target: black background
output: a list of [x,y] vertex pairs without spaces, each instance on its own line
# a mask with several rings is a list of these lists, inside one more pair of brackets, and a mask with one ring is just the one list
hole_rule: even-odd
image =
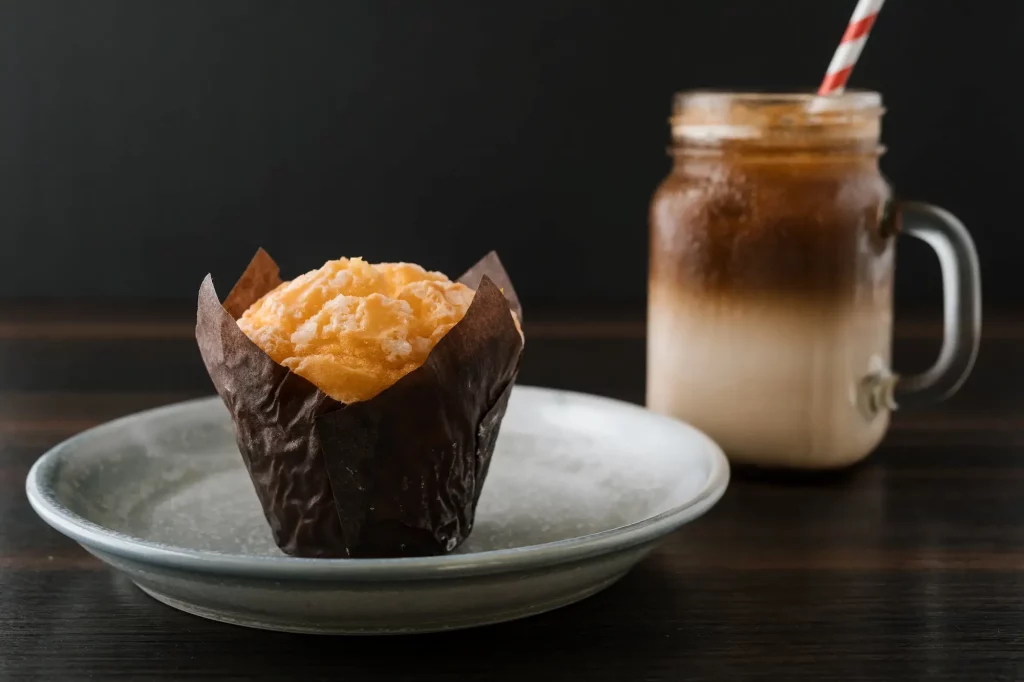
[[[667,120],[673,91],[695,87],[811,90],[817,85],[855,3],[835,0],[594,1],[366,0],[295,2],[192,0],[7,0],[0,4],[0,296],[72,299],[153,298],[193,300],[202,276],[210,270],[225,288],[260,244],[269,249],[290,276],[346,254],[375,260],[411,260],[455,274],[488,249],[499,249],[527,305],[642,307],[645,296],[648,200],[667,169]],[[1001,0],[888,0],[850,85],[881,90],[886,102],[884,171],[901,195],[940,203],[970,227],[981,255],[986,303],[1013,305],[1022,288],[1019,270],[1022,124],[1019,84],[1024,46],[1024,3]],[[934,259],[920,244],[901,244],[898,292],[901,305],[937,305],[939,287]]]

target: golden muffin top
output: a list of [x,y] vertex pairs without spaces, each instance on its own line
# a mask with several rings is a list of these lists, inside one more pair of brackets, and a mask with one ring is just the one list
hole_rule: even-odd
[[299,374],[336,400],[347,403],[370,399],[422,364],[438,341],[466,314],[476,292],[461,283],[451,281],[442,273],[428,271],[418,265],[407,263],[368,263],[360,258],[340,258],[278,286],[250,306],[237,321],[242,331],[276,362]]

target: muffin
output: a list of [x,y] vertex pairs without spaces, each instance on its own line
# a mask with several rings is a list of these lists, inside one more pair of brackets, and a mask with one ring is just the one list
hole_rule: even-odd
[[284,283],[273,260],[261,248],[222,304],[208,274],[199,291],[196,337],[203,360],[215,388],[231,414],[239,449],[278,547],[292,556],[334,558],[422,556],[452,552],[469,536],[510,392],[516,381],[524,344],[518,300],[497,255],[492,252],[456,281],[413,263],[369,263],[359,258],[339,258]]

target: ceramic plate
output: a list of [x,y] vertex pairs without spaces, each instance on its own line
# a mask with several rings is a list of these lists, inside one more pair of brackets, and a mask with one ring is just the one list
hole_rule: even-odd
[[454,554],[438,557],[391,559],[307,559],[288,557],[276,548],[235,444],[228,412],[215,396],[138,413],[85,431],[50,450],[33,466],[26,483],[30,503],[44,520],[114,568],[127,574],[142,590],[168,605],[204,617],[250,627],[313,633],[411,633],[467,627],[529,616],[581,600],[616,582],[670,532],[706,512],[724,493],[730,476],[727,461],[719,447],[697,429],[634,405],[600,397],[518,385],[513,391],[470,538]]

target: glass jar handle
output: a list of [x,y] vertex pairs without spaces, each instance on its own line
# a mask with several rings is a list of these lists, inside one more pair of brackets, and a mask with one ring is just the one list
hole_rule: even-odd
[[944,328],[942,345],[936,362],[923,373],[904,377],[875,375],[868,379],[872,386],[869,392],[872,411],[884,408],[917,407],[942,401],[955,393],[971,372],[979,349],[981,329],[981,290],[979,261],[972,238],[963,224],[946,210],[921,202],[900,202],[897,207],[902,225],[900,231],[923,241],[933,249],[939,260],[943,284]]

